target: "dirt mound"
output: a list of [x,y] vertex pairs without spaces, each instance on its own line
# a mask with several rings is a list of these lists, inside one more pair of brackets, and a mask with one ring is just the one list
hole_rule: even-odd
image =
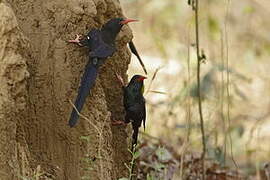
[[133,37],[128,27],[124,27],[117,39],[118,51],[101,69],[95,86],[82,112],[89,120],[80,119],[79,123],[76,128],[68,128],[67,123],[72,107],[69,101],[75,99],[84,67],[87,61],[87,50],[67,43],[66,40],[73,38],[78,32],[83,34],[93,27],[99,27],[109,19],[113,17],[123,16],[119,2],[114,0],[57,0],[53,1],[31,0],[27,1],[11,0],[0,3],[0,35],[1,39],[0,50],[0,78],[1,82],[0,91],[0,146],[1,150],[0,157],[0,179],[18,179],[18,177],[25,177],[42,172],[42,179],[75,180],[85,177],[91,179],[114,179],[125,176],[127,172],[124,163],[128,161],[129,154],[127,150],[127,134],[124,127],[111,127],[111,119],[119,120],[123,119],[123,112],[121,94],[121,87],[114,80],[114,70],[125,76],[130,60],[130,54],[125,44]]

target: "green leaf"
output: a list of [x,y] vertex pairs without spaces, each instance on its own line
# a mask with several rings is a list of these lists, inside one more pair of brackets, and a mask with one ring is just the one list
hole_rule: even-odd
[[134,151],[133,158],[136,159],[140,156],[140,152],[139,151],[136,151],[135,153]]
[[163,161],[167,161],[173,158],[172,157],[172,156],[168,150],[164,148],[158,148],[156,152],[156,156],[157,155],[159,160]]
[[81,158],[82,161],[86,163],[89,163],[90,164],[94,162],[89,158]]
[[90,137],[88,136],[80,136],[80,139],[83,140],[89,141],[90,139]]
[[210,37],[214,40],[218,39],[219,35],[218,37],[220,30],[220,28],[218,22],[215,18],[210,16],[208,19],[208,25],[210,33]]
[[31,178],[26,177],[19,175],[18,174],[18,178],[19,178],[23,180],[31,180]]
[[89,180],[90,178],[90,176],[84,176],[80,178],[83,180]]
[[255,11],[254,7],[250,6],[246,6],[243,10],[243,12],[247,14],[251,14],[255,12]]
[[158,163],[156,164],[155,164],[154,168],[158,171],[165,169],[166,166],[164,164]]
[[148,174],[147,175],[147,179],[145,180],[154,180],[154,177],[152,175]]
[[92,171],[94,169],[91,167],[85,167],[84,170],[87,171]]

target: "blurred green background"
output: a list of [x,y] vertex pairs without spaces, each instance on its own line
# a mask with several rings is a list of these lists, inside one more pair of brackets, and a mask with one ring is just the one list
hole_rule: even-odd
[[[200,32],[200,46],[207,58],[202,65],[202,83],[203,107],[207,145],[207,157],[225,166],[232,166],[232,153],[241,171],[250,174],[255,174],[270,158],[270,145],[269,141],[270,135],[270,82],[269,73],[270,63],[269,59],[270,51],[270,0],[264,0],[205,0],[200,2],[199,22]],[[148,112],[147,119],[147,133],[153,136],[158,137],[171,144],[179,154],[183,153],[186,147],[189,152],[201,152],[201,139],[197,103],[196,80],[196,67],[194,13],[186,0],[120,0],[126,17],[139,19],[141,22],[130,25],[134,34],[134,41],[149,72],[145,94]],[[143,73],[142,69],[134,56],[130,65],[129,75]],[[153,81],[151,79],[155,71],[160,68]],[[159,91],[155,93],[150,91]]]

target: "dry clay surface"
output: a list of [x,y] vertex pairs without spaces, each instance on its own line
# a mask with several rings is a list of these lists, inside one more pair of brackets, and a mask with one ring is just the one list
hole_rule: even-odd
[[80,119],[78,125],[74,128],[70,128],[67,124],[72,107],[70,101],[74,102],[87,58],[87,50],[72,44],[68,44],[67,40],[75,37],[77,33],[85,34],[93,27],[98,28],[112,17],[122,17],[122,11],[118,0],[56,0],[52,1],[36,0],[9,0],[0,2],[0,94],[0,180],[16,180],[42,173],[41,179],[72,180],[78,180],[82,178],[108,180],[127,176],[127,170],[124,164],[129,160],[127,137],[131,135],[125,127],[111,127],[111,120],[123,120],[122,93],[121,88],[114,75],[115,70],[127,79],[126,73],[130,59],[130,54],[126,46],[132,37],[131,31],[128,26],[124,27],[117,38],[117,51],[100,70],[96,85],[89,96],[82,112],[88,119]]

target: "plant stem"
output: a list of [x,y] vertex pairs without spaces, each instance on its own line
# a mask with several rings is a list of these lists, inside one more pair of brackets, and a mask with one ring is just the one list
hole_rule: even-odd
[[225,36],[226,54],[226,68],[227,70],[226,79],[227,83],[226,81],[227,87],[226,85],[227,99],[227,112],[228,126],[226,135],[228,132],[230,143],[230,151],[232,160],[236,168],[237,173],[238,171],[238,166],[234,158],[233,151],[233,147],[231,133],[230,134],[229,130],[231,127],[230,109],[230,82],[229,65],[229,50],[228,33],[227,27],[229,11],[230,0],[227,0],[226,9],[226,13],[224,25],[225,32]]
[[[222,30],[220,31],[221,35],[221,63],[223,70],[222,68],[221,75],[221,110],[220,108],[222,122],[223,126],[224,139],[223,144],[223,153],[224,151],[223,158],[224,160],[223,165],[226,166],[227,146],[227,130],[226,123],[224,115],[224,92],[225,86],[224,69],[226,69],[224,61],[224,43],[223,34],[224,34]],[[227,69],[226,72],[228,71]]]
[[199,24],[198,20],[199,4],[198,0],[195,0],[195,18],[196,42],[197,60],[197,75],[198,93],[198,105],[200,120],[200,125],[202,137],[202,143],[203,147],[202,152],[202,158],[201,156],[202,162],[201,160],[203,172],[202,177],[203,180],[205,179],[205,160],[206,144],[205,140],[204,123],[202,109],[201,93],[200,84],[200,70],[201,60],[199,42]]

